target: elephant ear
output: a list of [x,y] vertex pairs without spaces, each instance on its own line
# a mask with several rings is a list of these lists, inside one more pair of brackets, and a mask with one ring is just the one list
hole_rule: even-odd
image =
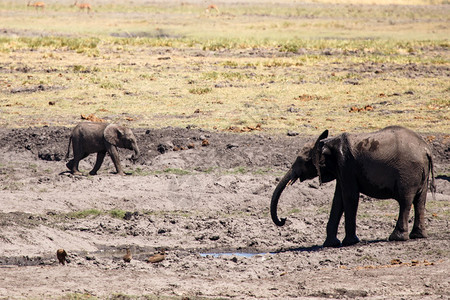
[[319,164],[322,152],[323,142],[320,142],[324,139],[328,137],[328,130],[325,130],[318,138],[315,143],[312,152],[312,161],[317,171],[317,173],[319,177],[319,183],[322,184],[322,178]]
[[105,128],[104,133],[104,137],[107,142],[115,146],[119,146],[119,145],[121,138],[121,137],[124,133],[123,131],[118,125],[114,124],[110,124]]

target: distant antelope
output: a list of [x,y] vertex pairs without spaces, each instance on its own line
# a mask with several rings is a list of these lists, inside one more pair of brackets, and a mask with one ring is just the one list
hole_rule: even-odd
[[74,1],[76,2],[72,5],[79,7],[80,10],[85,10],[89,13],[91,9],[91,5],[88,3],[84,3],[78,4],[77,2],[79,1]]
[[220,14],[220,12],[218,8],[215,4],[209,4],[205,11],[207,13],[211,12],[209,11],[212,10],[216,10],[217,13]]
[[28,1],[27,6],[34,6],[37,11],[39,8],[43,10],[44,10],[45,6],[45,3],[43,2],[37,2],[31,3],[31,1]]

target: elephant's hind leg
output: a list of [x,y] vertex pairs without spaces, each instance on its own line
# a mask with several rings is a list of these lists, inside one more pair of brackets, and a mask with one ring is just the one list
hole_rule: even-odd
[[80,160],[85,158],[90,154],[88,153],[82,153],[84,154],[80,156],[79,154],[74,154],[74,158],[67,163],[66,166],[70,169],[72,174],[75,175],[82,175],[82,174],[79,170],[79,164]]
[[82,175],[82,173],[78,170],[78,166],[79,160],[77,161],[74,160],[76,159],[71,159],[66,165],[67,167],[73,175]]
[[409,236],[411,239],[422,238],[426,238],[427,234],[425,228],[425,222],[424,217],[425,211],[425,207],[427,192],[426,194],[427,189],[425,187],[420,193],[416,195],[413,202],[414,206],[414,216],[415,214],[413,228]]
[[406,197],[399,200],[398,200],[400,208],[399,209],[399,214],[397,222],[394,230],[389,237],[390,242],[391,241],[405,241],[409,239],[408,234],[408,223],[409,213],[411,208],[412,202],[410,199],[413,198],[410,196],[406,196]]
[[69,160],[66,164],[66,166],[71,172],[73,169],[74,163],[74,159]]

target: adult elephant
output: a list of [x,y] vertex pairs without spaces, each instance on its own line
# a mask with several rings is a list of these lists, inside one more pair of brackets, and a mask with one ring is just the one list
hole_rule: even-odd
[[136,139],[131,129],[119,125],[97,122],[81,122],[73,130],[70,137],[66,159],[68,158],[70,150],[70,145],[72,142],[73,150],[73,154],[74,158],[69,161],[66,165],[73,175],[82,175],[78,169],[79,161],[92,153],[97,153],[97,158],[94,168],[88,173],[91,175],[96,175],[103,162],[105,156],[108,151],[116,169],[118,175],[125,175],[121,166],[117,147],[135,151],[131,159],[136,160],[140,154]]
[[353,134],[344,133],[335,137],[328,138],[328,130],[324,131],[314,143],[305,146],[290,169],[280,181],[273,194],[271,202],[271,216],[274,223],[279,226],[285,225],[285,219],[279,220],[277,216],[277,205],[281,194],[287,185],[294,183],[298,179],[302,181],[319,176],[320,183],[328,182],[336,179],[335,191],[328,223],[326,229],[327,236],[323,247],[339,247],[341,243],[337,236],[338,228],[342,213],[345,218],[345,237],[341,244],[345,246],[355,244],[359,242],[356,232],[356,217],[360,193],[379,199],[385,199],[392,198],[398,201],[400,207],[398,219],[394,230],[388,240],[404,241],[408,239],[408,218],[412,203],[414,206],[415,216],[413,228],[409,236],[411,238],[426,238],[424,216],[426,199],[430,173],[431,177],[430,189],[434,196],[435,191],[432,156],[428,146],[419,135],[408,129],[397,126],[392,126],[373,133]]

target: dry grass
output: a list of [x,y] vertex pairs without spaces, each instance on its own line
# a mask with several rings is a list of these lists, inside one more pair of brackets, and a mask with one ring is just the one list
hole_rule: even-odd
[[[246,5],[221,6],[222,15],[206,15],[201,5],[177,6],[173,3],[139,7],[139,2],[122,13],[123,5],[99,5],[91,16],[72,11],[64,6],[49,7],[45,12],[38,12],[19,6],[0,4],[7,25],[0,40],[0,126],[11,127],[54,125],[71,126],[80,120],[80,115],[94,114],[109,121],[127,124],[132,127],[196,126],[212,130],[227,130],[231,128],[254,128],[258,125],[265,132],[285,132],[289,130],[312,134],[328,127],[332,132],[371,130],[393,124],[401,124],[422,132],[450,132],[449,112],[450,104],[448,77],[449,60],[448,45],[448,7],[434,6],[372,6],[334,5],[332,10],[325,4],[292,5],[285,4],[274,7],[267,3],[258,7],[258,13],[247,14],[255,6],[251,1]],[[368,105],[374,109],[351,111],[352,107],[363,108]]]

